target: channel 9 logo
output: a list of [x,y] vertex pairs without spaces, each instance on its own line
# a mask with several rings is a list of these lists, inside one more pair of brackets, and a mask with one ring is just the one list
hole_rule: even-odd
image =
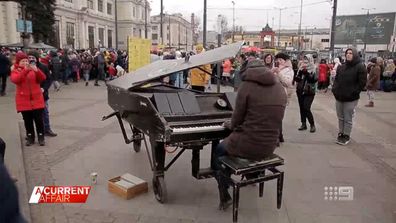
[[331,201],[352,201],[354,197],[354,188],[351,186],[329,186],[325,186],[324,189],[324,200]]

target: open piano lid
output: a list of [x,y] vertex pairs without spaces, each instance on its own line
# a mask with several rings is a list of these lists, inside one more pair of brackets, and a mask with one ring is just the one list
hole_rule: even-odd
[[109,82],[108,85],[121,88],[128,89],[147,83],[152,80],[169,75],[173,73],[197,67],[208,64],[212,64],[236,56],[240,50],[243,44],[243,41],[239,42],[204,52],[203,53],[191,56],[187,62],[183,59],[177,60],[161,60],[147,65],[131,73],[126,74],[114,80]]

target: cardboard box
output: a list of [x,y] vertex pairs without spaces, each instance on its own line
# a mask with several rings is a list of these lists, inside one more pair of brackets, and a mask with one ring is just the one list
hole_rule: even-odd
[[[141,179],[129,174],[125,174],[122,176],[118,176],[109,180],[108,183],[108,191],[113,193],[127,200],[128,200],[140,194],[149,192],[148,191],[148,183]],[[124,176],[129,176],[125,178]]]

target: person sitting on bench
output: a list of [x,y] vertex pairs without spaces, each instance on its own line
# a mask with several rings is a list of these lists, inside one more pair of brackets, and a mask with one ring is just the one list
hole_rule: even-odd
[[235,108],[233,112],[231,122],[225,122],[224,126],[233,132],[226,138],[215,148],[214,155],[214,163],[215,177],[218,183],[220,199],[219,209],[224,210],[232,204],[232,199],[228,191],[228,185],[221,173],[221,163],[219,158],[226,155],[235,156],[252,160],[261,160],[272,155],[279,142],[279,133],[282,122],[287,101],[287,96],[283,87],[276,76],[272,73],[270,69],[266,68],[263,62],[259,60],[253,60],[242,65],[241,72],[242,82],[238,90]]

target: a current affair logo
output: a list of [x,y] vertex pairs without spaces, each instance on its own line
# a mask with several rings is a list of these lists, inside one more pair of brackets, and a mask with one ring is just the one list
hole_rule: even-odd
[[29,203],[67,203],[85,203],[88,197],[91,187],[89,186],[35,186],[29,201]]

